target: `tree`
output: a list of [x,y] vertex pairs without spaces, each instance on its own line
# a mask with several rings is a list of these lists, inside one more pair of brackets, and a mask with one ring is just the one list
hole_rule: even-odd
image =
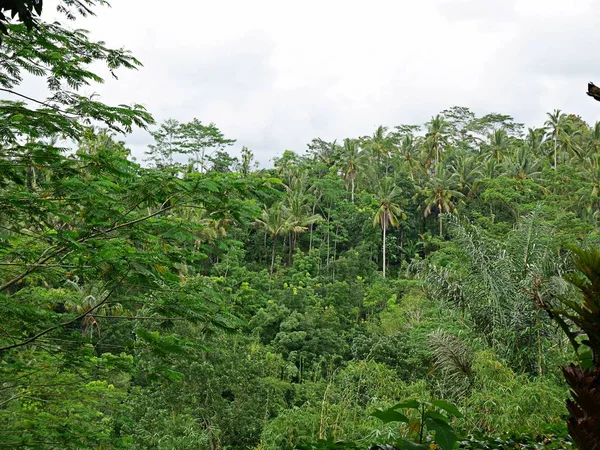
[[311,213],[311,209],[304,194],[302,183],[300,181],[288,189],[288,193],[285,200],[286,231],[290,231],[290,258],[293,258],[293,252],[297,242],[298,234],[307,231],[309,227],[321,220],[323,218],[318,214]]
[[499,164],[504,158],[508,150],[510,146],[510,140],[508,135],[504,129],[497,129],[493,134],[489,135],[489,147],[491,152],[490,156],[496,159]]
[[[578,365],[572,364],[562,368],[565,379],[571,390],[572,399],[567,400],[567,409],[569,413],[567,424],[569,432],[580,449],[590,450],[600,447],[600,394],[598,387],[600,380],[600,299],[598,287],[600,283],[600,251],[593,249],[572,248],[575,271],[564,276],[576,290],[572,298],[563,295],[559,298],[565,309],[553,308],[545,303],[541,304],[549,313],[551,318],[557,322],[568,337],[579,357],[580,361]],[[587,337],[584,341],[578,342],[576,336],[582,333]]]
[[274,270],[276,245],[277,237],[286,234],[288,227],[288,223],[285,214],[285,209],[281,203],[275,203],[269,208],[263,209],[260,218],[256,219],[256,221],[272,239],[272,250],[270,271],[271,277]]
[[427,161],[425,165],[426,169],[431,163],[432,156],[434,159],[434,169],[436,172],[440,162],[440,156],[444,149],[448,144],[448,136],[449,132],[448,125],[444,117],[438,114],[434,117],[431,120],[427,125],[428,129],[426,134],[424,143],[428,152]]
[[362,147],[368,150],[380,163],[382,158],[384,159],[386,177],[388,172],[389,160],[390,155],[394,147],[392,136],[392,134],[388,132],[388,128],[380,125],[375,131],[372,136],[361,138]]
[[361,151],[358,142],[355,140],[349,139],[345,139],[342,153],[341,168],[343,174],[346,182],[350,184],[351,198],[352,203],[354,203],[355,184],[357,173],[361,165]]
[[462,152],[454,156],[447,170],[451,173],[451,178],[455,181],[457,186],[464,195],[470,196],[476,188],[479,182],[483,177],[481,169],[481,164],[475,156]]
[[[181,123],[174,119],[167,119],[162,123],[158,129],[150,133],[155,140],[155,144],[147,146],[149,150],[144,153],[149,157],[144,161],[148,161],[158,168],[174,167],[174,156],[181,152],[182,137],[181,136]],[[181,167],[183,163],[176,163]]]
[[[102,124],[115,132],[130,132],[135,125],[144,128],[154,121],[141,105],[136,104],[130,107],[124,105],[109,106],[90,96],[81,95],[78,90],[104,81],[100,76],[88,69],[92,64],[105,64],[114,76],[118,68],[135,69],[142,65],[127,50],[110,48],[100,41],[90,41],[85,30],[69,30],[56,23],[40,23],[28,31],[24,25],[8,25],[9,33],[4,39],[0,48],[0,90],[19,99],[19,101],[0,101],[0,120],[9,126],[0,127],[0,140],[16,145],[20,136],[50,137],[55,136],[76,140],[82,137],[87,127],[94,122]],[[49,92],[46,99],[34,98],[18,90],[23,81],[23,72],[45,79]]]
[[422,170],[422,166],[420,158],[420,150],[418,141],[413,135],[407,134],[401,138],[399,150],[399,154],[402,162],[408,169],[411,180],[414,180],[414,173]]
[[191,122],[181,124],[180,128],[181,148],[181,153],[193,156],[189,163],[193,169],[196,165],[199,172],[203,173],[207,171],[206,156],[206,150],[221,151],[226,147],[235,143],[236,139],[226,139],[223,134],[213,122],[207,125],[202,124],[202,122],[195,118]]
[[[30,30],[39,25],[44,3],[43,0],[5,0],[0,6],[0,32],[4,34],[9,34],[9,25],[14,22],[15,17],[25,25]],[[61,13],[71,20],[75,18],[77,14],[82,16],[95,15],[93,9],[97,4],[102,5],[109,4],[104,0],[62,0],[58,2],[57,11]],[[9,19],[7,11],[12,11]]]
[[247,146],[243,146],[241,150],[241,161],[236,164],[238,171],[244,176],[249,176],[253,169],[255,169],[258,165],[258,163],[254,161],[254,155],[252,151]]
[[443,167],[439,167],[435,176],[432,176],[427,179],[423,190],[423,194],[425,198],[425,205],[424,216],[427,217],[435,210],[438,214],[439,228],[439,235],[443,237],[443,213],[457,213],[456,201],[465,198],[463,194],[455,189],[456,184],[454,176],[448,171],[443,169]]
[[553,167],[555,171],[558,164],[558,153],[559,143],[563,143],[568,146],[570,143],[570,137],[572,122],[566,114],[557,109],[552,113],[547,113],[548,118],[545,124],[545,129],[548,137],[552,140],[553,146]]
[[388,226],[395,227],[399,227],[399,219],[406,220],[406,216],[399,203],[402,190],[397,186],[392,178],[387,177],[382,180],[375,198],[379,205],[373,219],[373,227],[380,226],[383,232],[382,255],[383,265],[382,263],[384,279],[386,275],[386,266],[387,262],[386,255],[386,242]]

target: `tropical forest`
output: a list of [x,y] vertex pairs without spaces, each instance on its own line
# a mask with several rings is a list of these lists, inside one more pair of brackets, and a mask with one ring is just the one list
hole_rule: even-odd
[[[315,136],[304,149],[281,150],[269,165],[259,164],[254,150],[224,133],[210,117],[181,116],[159,121],[142,105],[111,104],[85,90],[127,70],[145,71],[132,53],[94,39],[76,24],[84,17],[102,13],[104,0],[58,0],[58,21],[44,19],[53,7],[48,0],[2,0],[0,8],[0,449],[53,449],[268,450],[287,449],[600,449],[600,122],[586,123],[576,111],[549,110],[539,125],[520,123],[509,115],[492,111],[481,114],[461,105],[430,112],[427,122],[376,126],[369,132],[328,140]],[[127,137],[135,129],[148,130],[152,141],[141,154],[132,154]],[[32,78],[44,86],[43,98],[28,92]],[[582,103],[595,102],[578,86]],[[590,83],[590,97],[600,95]]]

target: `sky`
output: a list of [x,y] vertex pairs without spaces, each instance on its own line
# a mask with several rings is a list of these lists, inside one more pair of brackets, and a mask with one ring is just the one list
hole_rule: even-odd
[[[287,149],[302,153],[315,136],[328,141],[372,134],[378,125],[422,124],[439,112],[452,106],[467,106],[479,115],[495,112],[510,115],[527,126],[542,126],[547,113],[555,109],[580,115],[590,124],[600,119],[600,104],[585,95],[587,82],[595,79],[600,86],[600,29],[597,25],[597,7],[592,0],[358,0],[287,1],[245,0],[196,1],[111,0],[112,8],[98,8],[96,17],[79,20],[76,26],[91,30],[91,36],[113,46],[128,48],[145,66],[138,71],[120,71],[118,82],[107,76],[105,84],[86,89],[86,93],[98,93],[106,103],[142,103],[159,122],[171,117],[185,123],[195,117],[206,123],[214,122],[228,138],[238,139],[231,151],[235,156],[243,144],[253,150],[262,166],[270,166],[270,159]],[[147,132],[139,129],[124,139],[138,158],[153,139]]]

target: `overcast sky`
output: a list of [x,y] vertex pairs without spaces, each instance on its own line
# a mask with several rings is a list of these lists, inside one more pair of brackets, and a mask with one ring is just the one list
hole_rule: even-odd
[[[590,0],[448,0],[292,1],[230,0],[198,1],[112,0],[112,8],[99,8],[95,18],[78,21],[77,26],[91,30],[94,38],[128,48],[145,64],[138,72],[121,71],[119,79],[93,88],[106,103],[143,103],[159,122],[170,117],[184,122],[196,117],[206,123],[215,122],[228,137],[238,139],[234,154],[244,145],[250,147],[263,165],[285,149],[302,152],[314,136],[329,140],[371,134],[378,125],[419,124],[452,105],[467,106],[479,114],[497,112],[511,115],[528,126],[543,124],[546,112],[557,109],[581,115],[590,124],[600,119],[600,105],[584,94],[588,80],[600,81],[600,28],[597,21],[597,3]],[[136,155],[141,155],[152,137],[141,130],[125,139]]]

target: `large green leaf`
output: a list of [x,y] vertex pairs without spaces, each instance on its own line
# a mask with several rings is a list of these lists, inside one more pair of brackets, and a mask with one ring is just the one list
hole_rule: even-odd
[[421,405],[420,401],[414,400],[407,400],[409,401],[402,402],[395,405],[391,408],[389,409],[402,409],[406,408],[413,409],[419,409]]
[[397,411],[392,408],[385,410],[377,410],[370,415],[379,419],[385,423],[395,422],[399,422],[408,423],[410,422],[407,416]]
[[427,418],[425,422],[429,431],[435,431],[435,442],[444,450],[451,450],[456,442],[457,442],[458,438],[452,427],[445,422],[438,419],[432,418]]
[[446,412],[460,418],[463,417],[463,416],[456,406],[451,404],[450,403],[443,400],[435,400],[431,403],[435,406],[446,411]]

